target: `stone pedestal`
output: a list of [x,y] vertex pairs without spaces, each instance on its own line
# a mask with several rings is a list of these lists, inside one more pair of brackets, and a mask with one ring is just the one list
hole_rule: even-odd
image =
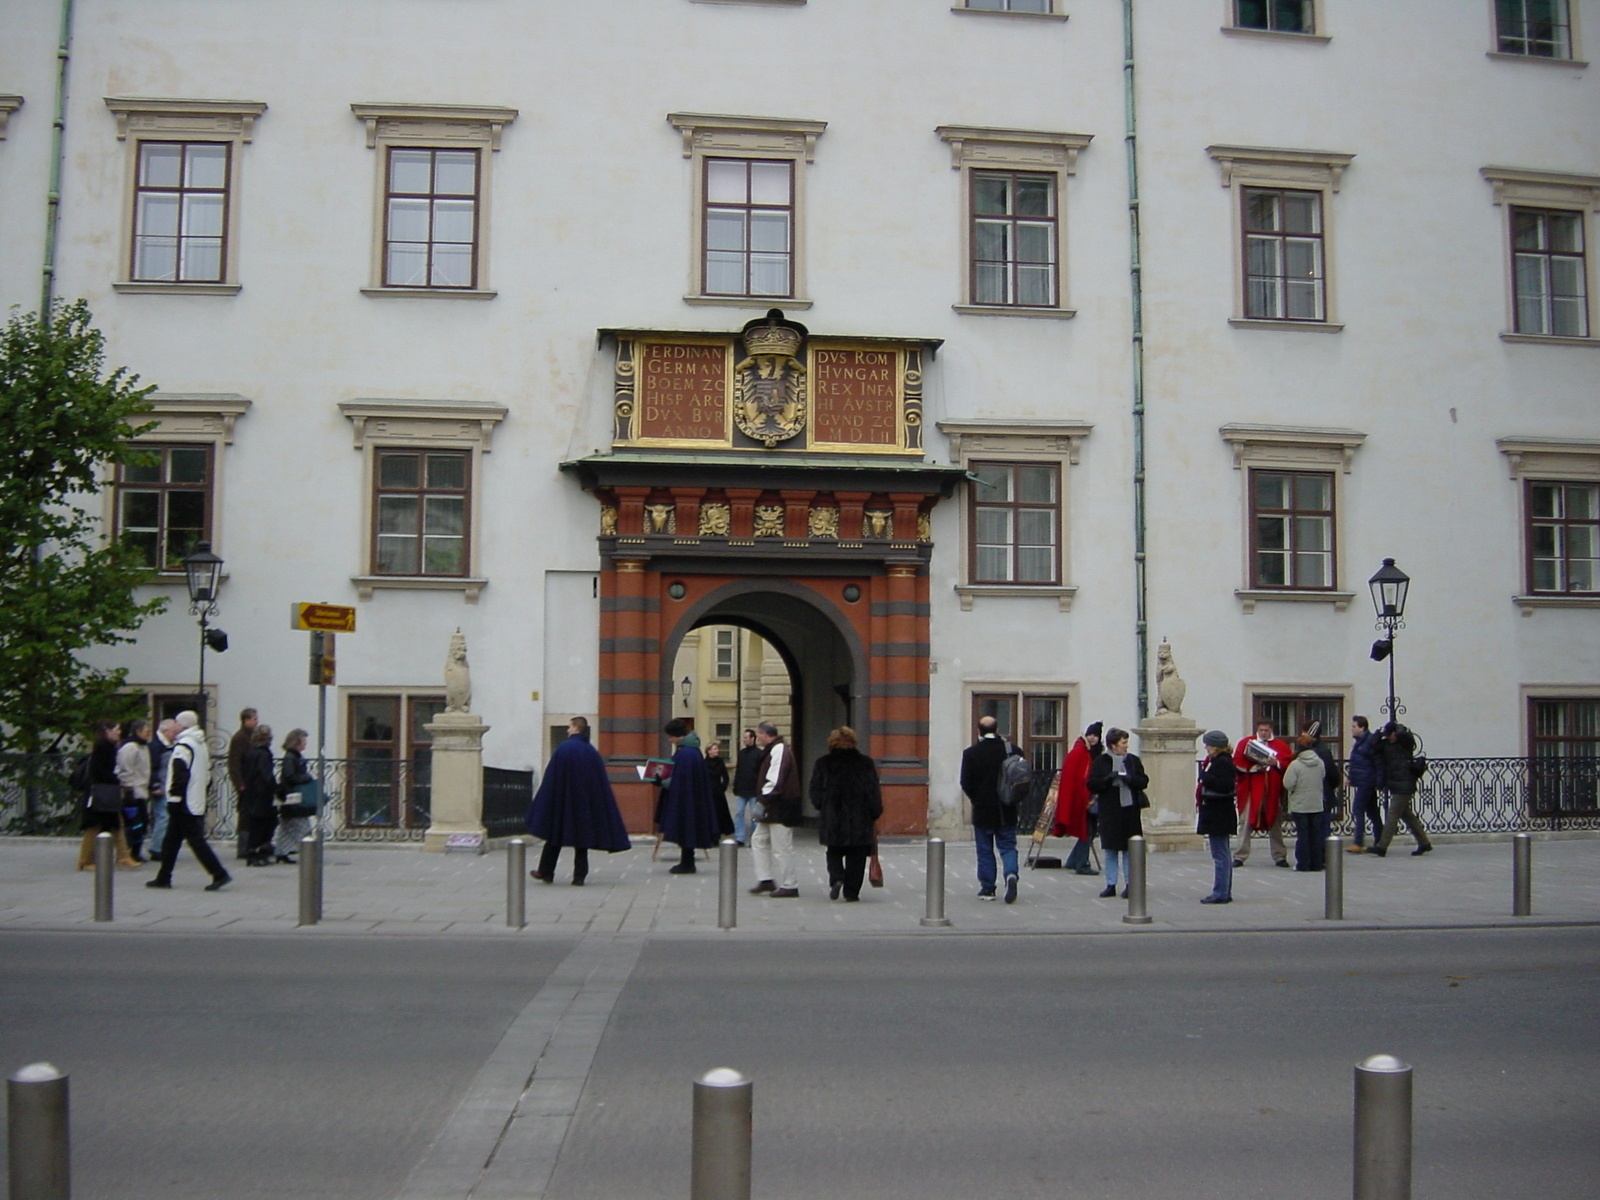
[[489,728],[476,714],[446,711],[425,727],[433,738],[432,749],[430,823],[423,844],[423,850],[438,852],[446,850],[482,853],[486,842],[482,813],[483,791],[482,738]]
[[1197,741],[1203,730],[1186,717],[1168,713],[1149,718],[1133,730],[1139,741],[1138,754],[1151,781],[1147,794],[1151,806],[1143,815],[1142,823],[1151,850],[1172,850],[1204,847],[1204,840],[1195,833],[1196,814],[1194,792],[1197,775]]

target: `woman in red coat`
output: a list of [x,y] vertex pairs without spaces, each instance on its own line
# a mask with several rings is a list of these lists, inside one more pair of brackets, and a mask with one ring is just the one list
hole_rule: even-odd
[[1058,800],[1054,823],[1051,830],[1052,836],[1076,838],[1076,842],[1063,865],[1081,875],[1099,875],[1091,865],[1091,846],[1095,831],[1095,815],[1089,812],[1090,795],[1087,782],[1091,764],[1100,747],[1103,723],[1095,722],[1089,726],[1069,751],[1064,762],[1057,790]]

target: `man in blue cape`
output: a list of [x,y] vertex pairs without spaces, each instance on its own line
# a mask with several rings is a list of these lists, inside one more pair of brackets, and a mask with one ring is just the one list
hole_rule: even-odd
[[664,840],[681,846],[680,861],[669,870],[676,875],[696,873],[695,850],[717,845],[719,837],[716,803],[697,736],[682,719],[673,719],[666,724],[664,732],[674,748],[672,774],[662,789],[656,808],[656,822]]
[[530,873],[533,878],[551,884],[561,848],[568,846],[574,848],[573,885],[583,886],[588,872],[588,850],[595,849],[614,853],[631,848],[601,754],[588,742],[589,728],[586,718],[579,716],[570,721],[567,739],[555,750],[531,806],[528,819],[530,833],[545,840],[538,867]]

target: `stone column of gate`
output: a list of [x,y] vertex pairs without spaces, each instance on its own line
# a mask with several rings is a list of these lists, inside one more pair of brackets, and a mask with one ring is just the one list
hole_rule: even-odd
[[1193,721],[1182,715],[1165,713],[1148,718],[1134,727],[1133,732],[1139,739],[1137,751],[1149,777],[1150,784],[1147,794],[1151,806],[1141,820],[1152,849],[1201,848],[1205,843],[1195,832],[1194,790],[1197,777],[1197,741],[1202,731]]
[[646,732],[653,726],[656,714],[651,709],[655,676],[646,625],[652,598],[647,595],[648,573],[643,559],[618,558],[613,561],[615,595],[609,599],[611,637],[601,637],[601,741],[598,748],[618,770],[613,775],[614,788],[629,832],[649,832],[653,807],[652,785],[640,783],[634,766],[650,755],[655,739]]
[[[877,756],[891,761],[883,781],[890,789],[886,794],[886,821],[879,827],[883,833],[922,832],[927,818],[925,798],[917,811],[919,797],[925,797],[925,768],[918,769],[917,764],[926,757],[926,700],[917,694],[926,679],[927,651],[925,621],[920,621],[917,600],[917,565],[908,563],[890,563],[887,570],[885,611],[887,636],[883,645],[873,647],[882,664],[882,682],[886,684],[882,707],[883,718],[872,739]],[[918,779],[919,783],[898,783],[896,775]]]

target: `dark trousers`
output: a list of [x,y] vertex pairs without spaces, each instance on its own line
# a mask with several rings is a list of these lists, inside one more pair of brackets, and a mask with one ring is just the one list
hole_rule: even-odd
[[278,817],[274,809],[267,812],[246,817],[247,853],[250,858],[266,857],[270,859],[273,855],[273,838],[278,822]]
[[1383,820],[1377,796],[1376,784],[1357,785],[1352,798],[1352,822],[1355,846],[1363,845],[1366,826],[1370,821],[1372,840],[1375,845],[1380,839]]
[[869,844],[851,846],[828,846],[826,852],[827,868],[830,886],[836,882],[841,884],[846,899],[859,899],[867,862],[873,848]]
[[[553,879],[559,856],[563,848],[559,843],[546,842],[542,849],[538,865],[539,874],[546,879]],[[588,857],[587,848],[576,846],[573,850],[573,882],[577,883],[585,880],[588,872]]]
[[1322,812],[1308,813],[1292,813],[1296,831],[1295,855],[1297,871],[1322,871],[1325,867],[1325,841],[1327,826],[1327,814]]
[[208,844],[204,834],[203,818],[190,813],[185,803],[167,803],[168,822],[156,880],[170,884],[179,849],[186,842],[202,867],[216,880],[227,878],[227,873]]

